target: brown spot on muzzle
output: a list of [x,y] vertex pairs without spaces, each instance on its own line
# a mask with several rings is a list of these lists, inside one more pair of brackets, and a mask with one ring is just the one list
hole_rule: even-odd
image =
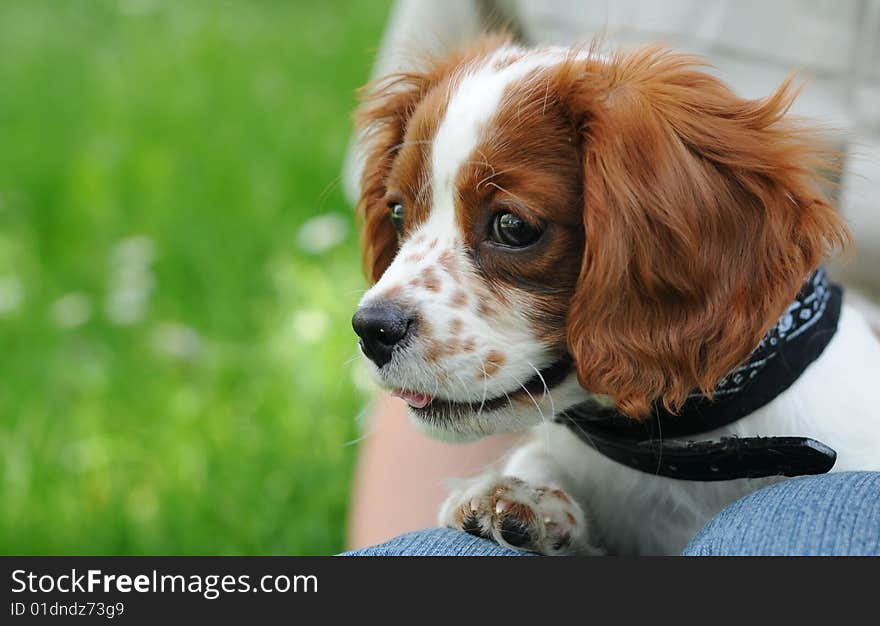
[[492,349],[486,356],[484,364],[484,368],[486,376],[491,376],[499,370],[503,366],[506,361],[506,356],[500,352]]
[[450,301],[450,306],[457,308],[461,308],[467,305],[468,301],[468,297],[467,293],[463,290],[459,289],[453,295]]
[[435,293],[440,291],[442,287],[442,283],[433,269],[429,267],[423,271],[422,278],[422,283],[426,289]]
[[390,287],[383,292],[380,296],[381,299],[386,300],[392,300],[398,298],[401,294],[403,290],[403,285],[397,284]]
[[456,337],[461,331],[463,327],[463,321],[459,318],[455,318],[450,322],[449,327],[449,331],[450,335]]
[[453,251],[449,249],[446,249],[440,254],[437,262],[450,276],[455,282],[460,282],[461,274],[458,262]]

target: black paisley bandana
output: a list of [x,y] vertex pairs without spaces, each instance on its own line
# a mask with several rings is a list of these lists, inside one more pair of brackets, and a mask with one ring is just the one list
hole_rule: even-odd
[[[825,317],[835,289],[829,282],[825,270],[820,268],[803,287],[787,310],[763,338],[746,363],[735,369],[718,383],[713,393],[716,398],[743,393],[748,388],[750,383],[759,377],[774,359],[785,360],[797,369],[797,376],[782,376],[786,383],[784,387],[780,387],[780,379],[773,385],[774,397],[786,389],[809,364],[819,355],[835,332],[839,315],[840,295],[837,296],[836,309]],[[789,346],[798,346],[799,339],[805,344],[814,343],[820,349],[808,351],[812,356],[808,362],[792,363],[786,358]],[[701,393],[695,393],[688,397],[694,399],[705,399]],[[800,345],[799,360],[803,361],[804,353]],[[764,384],[773,382],[761,379]],[[826,323],[822,324],[823,317]]]
[[719,381],[711,399],[698,392],[691,394],[678,414],[672,414],[657,405],[649,419],[636,421],[613,410],[588,402],[573,408],[557,417],[557,421],[567,424],[581,439],[613,460],[649,473],[690,480],[720,480],[777,475],[791,476],[827,472],[834,464],[835,452],[820,442],[798,437],[723,438],[717,441],[688,441],[688,437],[727,425],[766,405],[789,387],[822,352],[836,332],[842,301],[842,289],[830,282],[821,267],[810,277],[787,310],[767,333],[747,361]]

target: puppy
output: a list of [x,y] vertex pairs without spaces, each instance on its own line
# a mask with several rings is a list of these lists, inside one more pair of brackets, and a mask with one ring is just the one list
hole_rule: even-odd
[[352,321],[363,351],[379,383],[407,402],[412,420],[432,434],[459,439],[534,428],[535,438],[512,454],[501,469],[459,484],[442,507],[439,523],[542,554],[676,554],[705,522],[730,502],[770,482],[830,470],[880,470],[880,344],[819,266],[828,255],[848,245],[847,228],[822,191],[834,160],[814,132],[785,115],[795,95],[790,80],[763,101],[739,98],[696,59],[655,46],[605,57],[595,50],[527,49],[490,39],[418,71],[388,76],[369,87],[358,115],[364,164],[359,211],[363,226],[364,264],[371,283]]

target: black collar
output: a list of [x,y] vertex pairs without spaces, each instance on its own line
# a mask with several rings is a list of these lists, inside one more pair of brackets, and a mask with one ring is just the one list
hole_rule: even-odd
[[650,418],[638,421],[592,402],[581,404],[557,416],[557,420],[567,425],[584,441],[609,458],[647,473],[695,481],[709,481],[782,475],[789,476],[824,473],[830,470],[836,459],[835,451],[818,441],[799,437],[778,437],[724,438],[714,441],[681,440],[728,425],[767,404],[788,388],[823,351],[836,331],[842,303],[842,292],[839,286],[830,283],[824,270],[820,268],[810,278],[775,326],[769,331],[747,361],[719,382],[711,400],[698,392],[691,394],[678,414],[672,414],[656,405]]

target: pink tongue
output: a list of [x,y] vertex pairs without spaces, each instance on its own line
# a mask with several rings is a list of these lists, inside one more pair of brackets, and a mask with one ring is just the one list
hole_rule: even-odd
[[414,408],[423,408],[431,402],[433,398],[428,394],[403,391],[392,391],[392,396],[400,397],[408,403],[408,405]]

